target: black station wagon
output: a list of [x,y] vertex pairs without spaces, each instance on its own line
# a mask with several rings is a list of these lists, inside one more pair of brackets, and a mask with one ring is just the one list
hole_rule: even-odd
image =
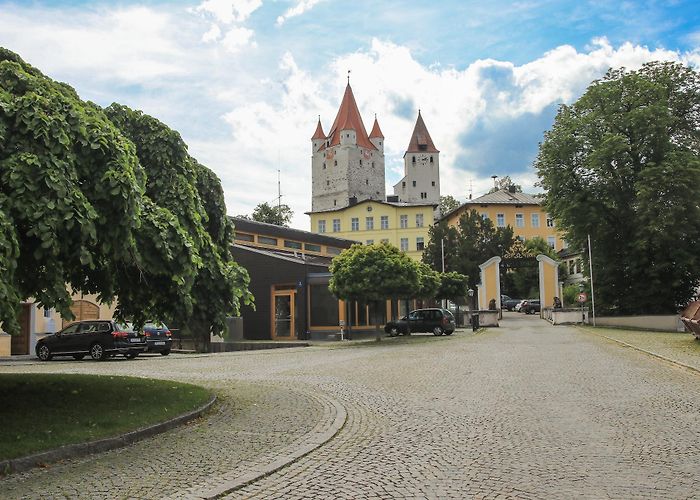
[[451,335],[454,331],[456,327],[455,319],[451,312],[445,309],[435,308],[421,309],[412,311],[406,316],[396,321],[390,321],[385,326],[385,332],[391,336],[395,336],[401,334],[408,335],[412,332],[432,332],[435,336],[444,335]]
[[111,320],[90,320],[73,323],[53,334],[48,335],[37,342],[35,350],[38,358],[43,361],[48,361],[54,356],[71,356],[77,360],[84,358],[88,354],[95,360],[102,360],[117,354],[123,354],[127,359],[131,359],[147,349],[146,338],[135,331],[130,323],[122,323]]

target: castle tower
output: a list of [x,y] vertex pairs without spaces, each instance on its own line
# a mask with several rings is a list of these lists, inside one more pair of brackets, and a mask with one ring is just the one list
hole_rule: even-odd
[[350,84],[348,83],[338,112],[328,135],[324,135],[320,120],[312,139],[312,212],[349,206],[351,197],[359,201],[366,199],[385,200],[385,181],[383,143],[384,139],[375,117],[375,126],[372,130],[372,139],[368,136],[359,112]]
[[439,204],[440,192],[439,159],[439,150],[435,147],[419,110],[416,123],[407,149],[404,155],[404,177],[394,187],[394,195],[399,196],[400,201],[412,203],[430,203]]

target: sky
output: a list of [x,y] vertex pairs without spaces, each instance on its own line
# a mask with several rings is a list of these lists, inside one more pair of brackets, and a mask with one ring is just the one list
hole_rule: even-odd
[[700,71],[700,11],[695,0],[646,1],[524,0],[518,2],[457,0],[438,1],[230,0],[159,1],[0,1],[0,46],[10,49],[49,76],[73,86],[82,98],[106,107],[114,101],[151,114],[182,134],[191,154],[214,171],[222,181],[229,215],[249,214],[261,202],[277,203],[279,173],[282,201],[294,210],[293,227],[308,230],[311,204],[311,140],[319,116],[327,133],[337,112],[348,76],[367,130],[376,114],[384,134],[387,194],[403,175],[403,158],[419,108],[440,155],[441,191],[463,202],[471,192],[476,198],[493,186],[492,175],[509,176],[528,192],[538,192],[533,164],[543,133],[551,127],[559,105],[572,103],[611,67],[637,68],[652,60],[677,60]]

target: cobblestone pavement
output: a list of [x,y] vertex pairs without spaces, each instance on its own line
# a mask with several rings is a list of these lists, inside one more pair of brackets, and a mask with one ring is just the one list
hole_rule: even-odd
[[[350,347],[326,347],[117,363],[60,363],[4,368],[0,370],[133,372],[187,380],[216,388],[224,400],[218,413],[192,425],[121,450],[10,477],[0,482],[0,498],[28,496],[195,497],[222,485],[222,474],[259,464],[300,443],[330,420],[328,399],[340,402],[348,413],[344,428],[325,445],[265,478],[230,493],[229,497],[302,498],[700,498],[699,458],[700,454],[700,375],[574,328],[550,326],[537,318],[509,314],[500,327],[477,335],[458,333],[451,337],[402,338]],[[145,466],[151,475],[138,473]]]
[[603,328],[596,328],[586,327],[585,330],[597,335],[605,336],[647,351],[651,352],[694,368],[700,371],[700,342],[690,332],[656,332]]

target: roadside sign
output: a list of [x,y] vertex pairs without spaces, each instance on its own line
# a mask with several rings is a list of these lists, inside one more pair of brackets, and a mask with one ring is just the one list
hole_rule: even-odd
[[587,294],[584,292],[582,292],[578,294],[578,296],[577,301],[580,303],[585,303],[587,300]]

